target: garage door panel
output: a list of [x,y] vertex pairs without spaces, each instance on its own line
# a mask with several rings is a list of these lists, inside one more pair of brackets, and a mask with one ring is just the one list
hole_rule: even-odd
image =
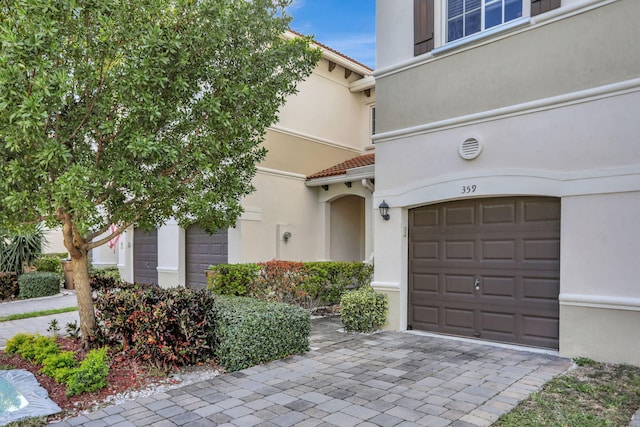
[[226,230],[221,230],[216,233],[211,235],[201,228],[196,226],[190,226],[186,231],[186,277],[187,287],[198,289],[206,288],[206,276],[205,271],[212,265],[227,263],[228,259],[228,239]]
[[157,268],[158,264],[157,237],[157,230],[149,231],[145,231],[141,229],[135,229],[133,243],[133,258],[134,282],[138,283],[153,284],[158,284],[158,275]]
[[499,203],[492,203],[482,204],[482,216],[481,220],[483,224],[499,224],[503,223],[510,224],[516,221],[516,208],[515,203],[497,202]]
[[559,296],[559,280],[556,278],[526,277],[523,280],[523,298],[530,299],[540,299],[553,301],[557,301]]
[[515,239],[509,240],[485,240],[481,242],[481,260],[485,261],[500,260],[513,261],[517,259],[517,255],[516,251],[517,247],[517,243]]
[[470,275],[469,276],[461,275],[444,275],[443,279],[444,283],[443,294],[463,294],[472,295],[474,292],[474,276]]
[[470,308],[466,309],[462,308],[444,307],[444,326],[450,329],[458,329],[468,331],[473,331],[474,323],[474,310]]
[[[471,336],[487,339],[556,348],[558,344],[558,314],[560,235],[560,204],[558,199],[527,197],[478,199],[447,203],[414,209],[410,213],[409,276],[410,324],[415,328],[430,325],[428,330]],[[440,310],[437,326],[432,318],[428,323],[415,316],[426,306],[433,317],[436,306]],[[474,286],[475,278],[479,278],[479,289]]]
[[427,241],[429,242],[423,242],[413,245],[413,254],[416,259],[422,259],[439,260],[439,242]]
[[444,225],[448,226],[475,225],[475,206],[461,206],[459,207],[449,207],[445,208],[444,215]]
[[516,298],[516,278],[512,277],[483,276],[481,280],[481,291],[483,295],[494,297],[504,297],[512,299]]
[[538,222],[542,221],[559,222],[560,216],[560,204],[555,200],[540,200],[524,201],[523,218],[523,222]]
[[505,333],[511,335],[516,335],[516,326],[517,321],[515,313],[487,312],[481,312],[480,317],[483,331],[487,331],[497,333]]
[[413,308],[413,316],[416,320],[416,327],[419,328],[418,324],[424,327],[430,327],[429,331],[438,326],[440,318],[439,313],[439,308],[436,306],[417,306]]
[[440,215],[438,209],[428,209],[418,213],[413,217],[412,221],[413,221],[412,225],[416,227],[429,227],[440,226]]
[[557,318],[553,318],[533,316],[523,316],[523,336],[542,338],[546,339],[552,338],[559,339],[559,322]]
[[559,259],[560,253],[560,243],[559,239],[528,239],[523,241],[524,255],[524,260],[550,260],[555,261]]
[[445,260],[474,260],[475,243],[472,239],[471,241],[451,241],[445,242]]
[[427,274],[423,275],[419,274],[414,274],[413,279],[414,286],[413,288],[414,292],[425,292],[436,293],[439,291],[438,282],[439,284],[439,279],[438,275],[434,274]]

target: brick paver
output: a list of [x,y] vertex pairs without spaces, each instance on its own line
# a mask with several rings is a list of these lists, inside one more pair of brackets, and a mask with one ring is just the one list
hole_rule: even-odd
[[95,425],[117,425],[262,426],[371,426],[429,425],[434,426],[487,426],[553,377],[567,370],[571,364],[569,360],[550,355],[491,345],[408,333],[384,332],[368,335],[341,333],[338,319],[321,319],[314,321],[310,352],[183,387],[178,389],[114,406],[57,423],[61,427],[91,423]]

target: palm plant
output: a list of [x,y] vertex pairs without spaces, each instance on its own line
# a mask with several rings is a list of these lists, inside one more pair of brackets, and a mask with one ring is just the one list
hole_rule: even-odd
[[25,267],[32,265],[34,260],[41,255],[45,239],[42,225],[38,225],[29,230],[24,231],[17,233],[10,233],[6,231],[0,231],[0,271],[7,272],[13,272],[19,275],[24,272]]

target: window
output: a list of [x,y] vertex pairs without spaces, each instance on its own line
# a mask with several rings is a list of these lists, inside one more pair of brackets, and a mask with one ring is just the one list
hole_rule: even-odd
[[446,41],[450,42],[494,27],[513,20],[522,17],[522,0],[447,0]]
[[517,26],[518,19],[530,16],[535,16],[561,7],[561,0],[414,0],[414,56],[421,55],[432,51],[441,49],[451,42],[450,46],[456,45],[455,40],[462,40],[457,43],[465,43],[464,38],[496,28],[492,31],[500,31],[500,25],[512,22]]
[[374,106],[372,107],[371,108],[371,112],[370,116],[371,120],[371,126],[370,124],[371,130],[371,135],[375,135],[375,106]]

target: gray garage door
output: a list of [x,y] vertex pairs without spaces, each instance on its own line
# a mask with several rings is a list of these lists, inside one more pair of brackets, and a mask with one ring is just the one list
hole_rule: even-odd
[[409,325],[415,329],[549,348],[558,348],[559,321],[560,213],[560,200],[551,198],[518,197],[468,200],[421,207],[410,211],[409,278]]
[[133,252],[134,260],[134,281],[137,283],[158,283],[158,278],[157,267],[158,263],[157,236],[157,230],[147,232],[140,229],[135,229],[134,234],[134,248]]
[[228,243],[227,230],[221,230],[212,235],[209,234],[198,226],[190,226],[186,231],[186,280],[188,288],[203,289],[206,285],[206,281],[205,270],[211,265],[223,264],[228,262]]

